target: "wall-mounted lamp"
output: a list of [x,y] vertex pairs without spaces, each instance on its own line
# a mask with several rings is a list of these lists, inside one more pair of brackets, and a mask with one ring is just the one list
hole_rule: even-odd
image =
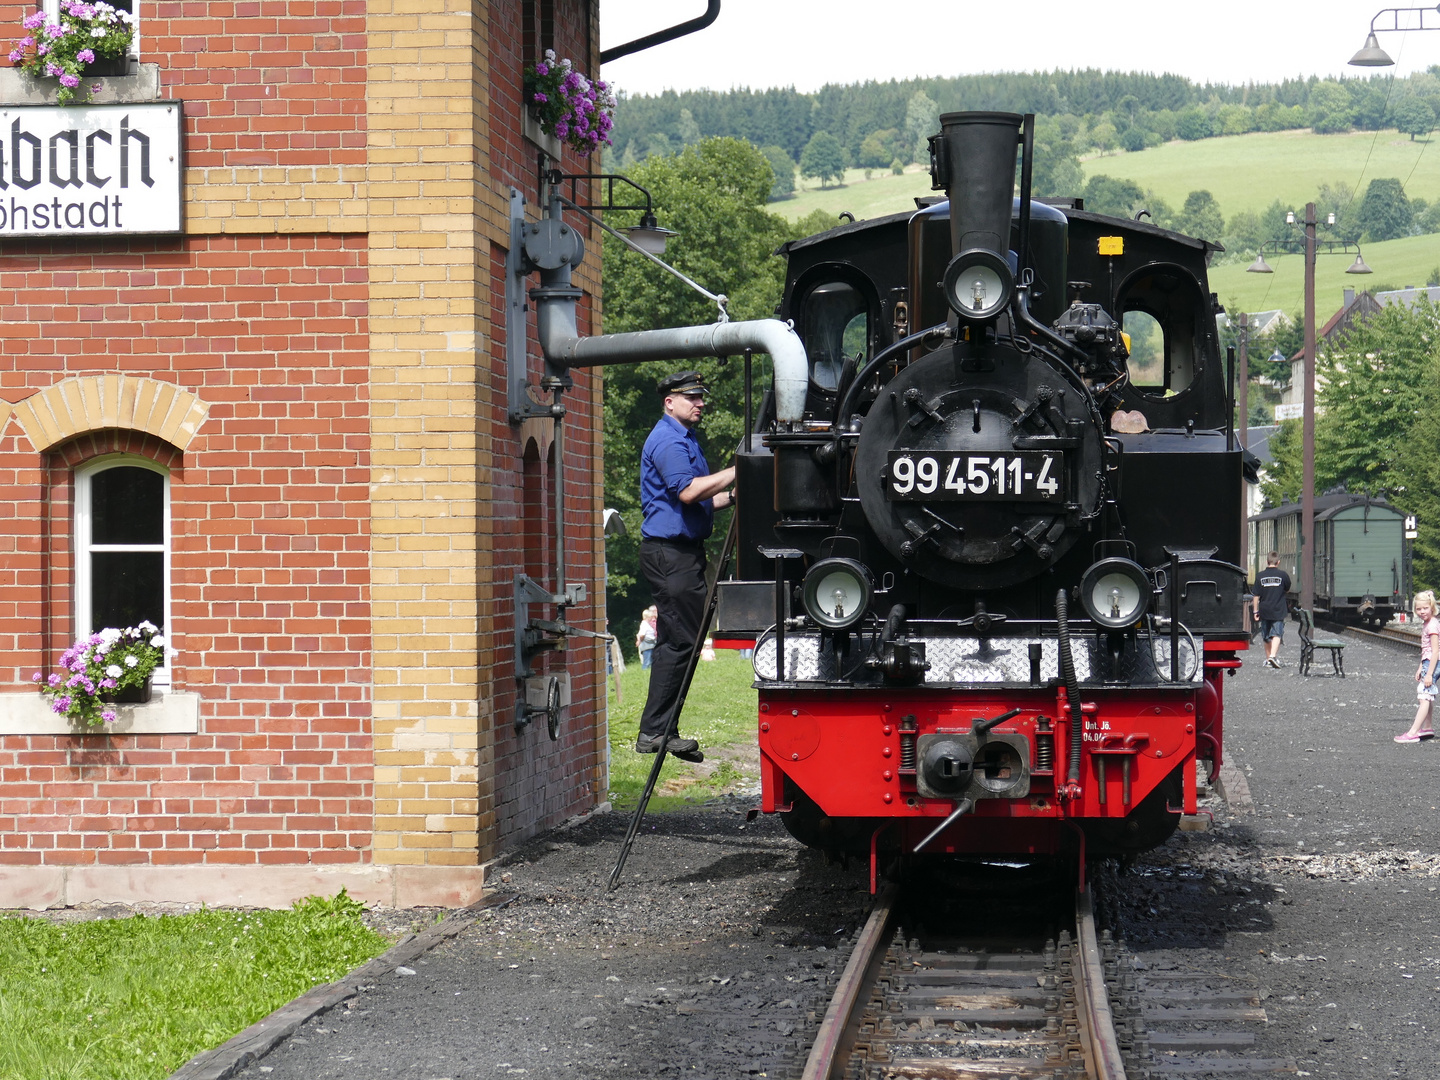
[[637,226],[621,227],[620,231],[625,233],[633,243],[643,251],[652,255],[662,255],[665,251],[668,237],[678,235],[675,231],[659,226],[653,212],[646,210]]
[[[1379,46],[1376,23],[1383,16],[1390,14],[1392,25],[1388,27],[1380,26],[1379,31],[1394,32],[1412,30],[1440,30],[1440,19],[1433,25],[1426,25],[1426,15],[1440,14],[1440,4],[1435,7],[1403,8],[1386,8],[1378,12],[1372,18],[1369,32],[1363,47],[1348,61],[1349,65],[1370,67],[1393,66],[1394,60]],[[1402,27],[1399,20],[1402,14],[1419,16],[1419,25]]]

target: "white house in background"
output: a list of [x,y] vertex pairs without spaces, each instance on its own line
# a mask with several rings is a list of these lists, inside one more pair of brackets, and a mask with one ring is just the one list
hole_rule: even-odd
[[1397,303],[1402,304],[1408,308],[1415,306],[1420,295],[1426,295],[1432,303],[1440,304],[1440,286],[1427,286],[1423,287],[1405,286],[1404,288],[1376,293],[1375,298],[1382,306],[1391,303]]
[[[1364,320],[1381,310],[1382,302],[1369,292],[1358,292],[1348,287],[1343,290],[1343,305],[1316,333],[1317,347],[1339,337],[1357,320]],[[1277,422],[1302,417],[1304,389],[1303,347],[1290,357],[1290,381],[1275,412]],[[1324,377],[1317,374],[1316,389],[1324,385]],[[1317,406],[1317,415],[1323,410]]]

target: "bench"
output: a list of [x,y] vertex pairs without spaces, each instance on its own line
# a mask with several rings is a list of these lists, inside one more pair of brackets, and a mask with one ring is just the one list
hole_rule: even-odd
[[1335,637],[1316,637],[1312,610],[1301,608],[1298,612],[1300,645],[1301,649],[1299,671],[1300,675],[1309,675],[1316,650],[1329,650],[1334,675],[1344,678],[1343,659],[1344,642]]

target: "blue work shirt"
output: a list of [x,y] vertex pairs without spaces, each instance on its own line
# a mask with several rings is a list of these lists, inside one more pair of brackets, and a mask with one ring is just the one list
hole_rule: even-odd
[[659,420],[647,438],[641,456],[642,538],[687,541],[701,541],[712,533],[714,512],[711,499],[701,500],[686,505],[678,496],[694,479],[709,475],[710,471],[696,434],[666,413]]

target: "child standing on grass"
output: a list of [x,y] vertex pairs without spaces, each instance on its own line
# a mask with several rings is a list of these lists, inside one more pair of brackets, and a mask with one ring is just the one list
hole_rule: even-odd
[[1440,665],[1440,619],[1436,615],[1436,600],[1433,591],[1427,590],[1416,594],[1413,606],[1415,617],[1421,624],[1421,661],[1416,673],[1418,706],[1414,721],[1407,732],[1394,738],[1398,742],[1417,742],[1434,736],[1431,717],[1437,694],[1436,668]]

